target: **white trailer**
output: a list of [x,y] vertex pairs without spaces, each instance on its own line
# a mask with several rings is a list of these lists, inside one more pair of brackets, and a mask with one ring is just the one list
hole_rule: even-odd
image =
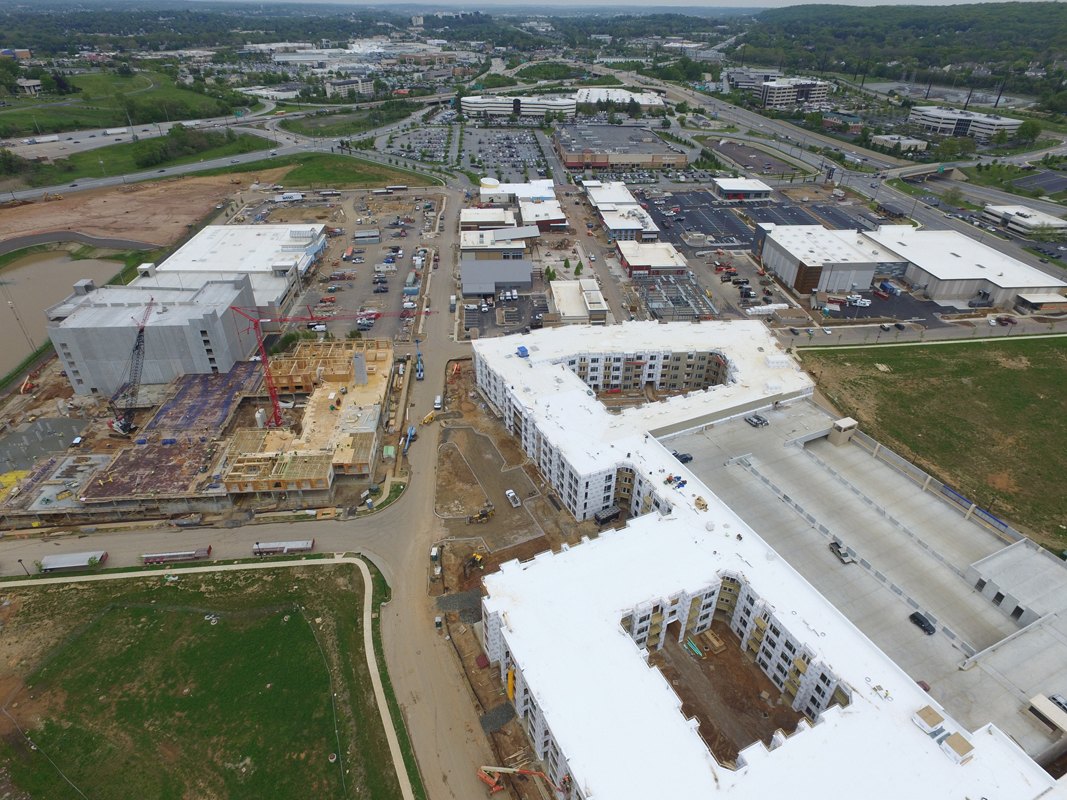
[[102,134],[109,136],[115,136],[128,133],[128,128],[110,128],[104,130]]
[[314,546],[314,539],[310,540],[287,541],[273,542],[256,542],[253,547],[253,555],[257,556],[282,555],[311,552]]
[[106,562],[108,554],[105,550],[88,552],[54,555],[44,557],[40,563],[40,572],[49,573],[59,571],[92,569]]

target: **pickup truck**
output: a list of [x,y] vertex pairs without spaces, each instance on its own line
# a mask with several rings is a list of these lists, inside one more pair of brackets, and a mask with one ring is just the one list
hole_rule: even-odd
[[849,554],[843,545],[842,545],[837,542],[832,542],[828,545],[831,552],[844,564],[853,563],[857,560]]

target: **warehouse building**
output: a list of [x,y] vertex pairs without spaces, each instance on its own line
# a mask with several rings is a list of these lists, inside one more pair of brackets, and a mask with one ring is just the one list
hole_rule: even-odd
[[629,277],[646,277],[664,275],[684,275],[688,268],[688,263],[683,255],[670,242],[641,242],[629,240],[615,240],[615,246],[620,263]]
[[904,278],[908,283],[921,289],[935,302],[956,305],[963,308],[981,303],[1003,308],[1014,308],[1020,294],[1033,295],[1063,294],[1067,284],[1043,272],[955,231],[943,230],[918,230],[909,225],[891,225],[864,232],[863,237],[873,242],[888,255],[894,253],[899,261],[908,261]]
[[566,232],[568,225],[568,220],[560,202],[556,199],[544,200],[538,198],[518,203],[522,226],[536,226],[540,232]]
[[498,207],[490,208],[465,208],[460,210],[460,231],[467,231],[490,230],[504,228],[517,227],[517,223],[514,209]]
[[1001,130],[1005,130],[1010,136],[1014,135],[1022,124],[1021,120],[1004,117],[999,115],[968,111],[946,106],[917,106],[912,108],[909,118],[910,123],[921,127],[925,130],[940,135],[957,137],[968,136],[980,141],[988,141]]
[[771,195],[771,187],[758,180],[738,178],[713,178],[714,193],[721,200],[737,200],[745,202],[767,200]]
[[[1057,782],[993,724],[969,732],[850,622],[656,439],[812,394],[812,384],[758,322],[652,324],[544,330],[516,340],[494,339],[474,341],[474,367],[481,390],[563,503],[580,520],[615,504],[631,513],[627,527],[521,564],[512,560],[484,579],[481,634],[484,651],[496,668],[538,759],[561,799],[730,796],[748,799],[794,793],[831,798],[925,796],[1028,800],[1056,796]],[[714,619],[729,626],[731,643],[781,691],[780,699],[801,716],[795,728],[740,748],[736,760],[719,763],[696,718],[683,711],[678,674],[670,681],[649,656],[671,642],[705,635]],[[604,390],[603,376],[626,372],[659,386],[683,364],[696,364],[699,355],[719,366],[707,389],[611,414],[591,392]],[[749,713],[759,714],[764,700],[753,695]]]
[[552,139],[553,145],[565,167],[569,169],[601,169],[613,171],[684,168],[688,162],[686,151],[682,148],[662,140],[649,128],[636,128],[604,124],[606,125],[563,125],[556,128]]
[[902,278],[908,263],[875,246],[858,232],[829,230],[819,225],[780,225],[772,223],[758,223],[753,243],[753,253],[760,258],[765,269],[800,294],[815,292],[850,293],[867,290],[871,286],[875,274]]
[[491,295],[503,289],[529,290],[532,286],[533,267],[531,242],[540,234],[536,226],[519,227],[480,231],[465,231],[460,233],[460,267],[462,294],[466,296]]
[[992,223],[1003,225],[1010,231],[1028,237],[1035,233],[1061,234],[1067,230],[1067,220],[1025,206],[1013,205],[996,206],[988,205],[984,207],[983,216]]
[[490,116],[543,117],[546,113],[561,114],[567,117],[574,117],[577,102],[571,97],[534,96],[472,95],[461,98],[461,109],[467,117]]
[[76,394],[112,396],[128,378],[128,367],[141,320],[145,319],[145,345],[142,384],[164,384],[189,373],[228,373],[236,362],[246,360],[257,346],[256,337],[247,329],[247,322],[229,310],[233,306],[249,308],[256,304],[249,275],[243,273],[228,280],[206,280],[183,289],[141,285],[95,287],[92,281],[84,280],[75,285],[73,295],[48,310],[48,334]]

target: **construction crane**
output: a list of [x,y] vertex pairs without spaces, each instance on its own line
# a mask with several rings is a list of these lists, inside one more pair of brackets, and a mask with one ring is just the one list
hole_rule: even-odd
[[121,434],[129,434],[135,429],[133,424],[135,409],[143,368],[145,345],[145,327],[154,303],[154,297],[151,296],[140,320],[132,318],[137,327],[137,331],[134,345],[127,368],[128,379],[113,397],[113,404],[118,405],[119,399],[124,397],[121,410],[117,412],[115,419],[108,423],[111,428]]
[[494,794],[505,789],[500,776],[504,774],[529,775],[542,778],[546,784],[565,797],[569,797],[571,788],[571,781],[569,776],[565,776],[562,787],[556,787],[544,772],[514,768],[483,765],[478,770],[477,777],[489,787],[490,794]]
[[[250,329],[255,333],[259,356],[264,368],[264,379],[272,406],[272,415],[268,421],[269,426],[276,427],[283,425],[280,402],[269,364],[268,355],[265,348],[261,326],[265,323],[276,323],[280,326],[296,322],[324,324],[332,320],[371,320],[383,317],[402,317],[415,316],[411,311],[391,312],[382,312],[370,310],[348,314],[327,315],[317,314],[308,306],[308,316],[296,316],[261,318],[257,309],[232,306],[230,310],[248,320]],[[437,313],[428,310],[424,313]]]

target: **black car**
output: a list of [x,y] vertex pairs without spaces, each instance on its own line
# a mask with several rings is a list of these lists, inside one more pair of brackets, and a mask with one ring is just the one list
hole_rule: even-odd
[[388,293],[389,289],[387,285],[379,285],[374,287],[373,293]]
[[926,616],[919,612],[915,612],[910,615],[909,620],[914,624],[919,627],[928,635],[933,635],[936,633],[936,629],[934,625]]
[[676,451],[672,451],[672,455],[682,463],[685,464],[689,463],[693,461],[693,456],[688,453],[680,453]]
[[789,329],[791,334],[794,336],[800,336],[800,330],[794,327]]
[[895,327],[899,330],[905,330],[908,328],[907,327],[904,323],[898,322],[896,324],[895,322]]

